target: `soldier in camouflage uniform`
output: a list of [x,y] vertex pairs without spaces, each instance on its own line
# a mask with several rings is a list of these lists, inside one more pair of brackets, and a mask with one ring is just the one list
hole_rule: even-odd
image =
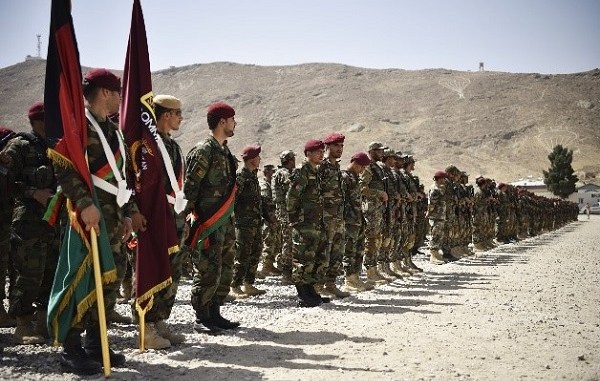
[[[16,274],[16,279],[9,296],[9,315],[16,319],[15,340],[20,344],[37,344],[45,342],[48,333],[45,322],[48,301],[58,258],[58,231],[42,219],[44,215],[48,201],[54,194],[57,186],[52,164],[46,153],[48,147],[45,140],[44,115],[44,106],[41,102],[33,105],[29,110],[29,120],[32,128],[31,132],[18,134],[3,148],[2,155],[9,158],[8,162],[9,177],[14,181],[16,202],[14,209],[11,230],[12,261]],[[32,322],[34,311],[37,315],[36,327]]]
[[261,197],[257,174],[261,159],[260,154],[262,148],[258,145],[249,145],[242,149],[241,156],[244,162],[242,169],[238,172],[236,181],[237,187],[234,210],[236,239],[236,251],[231,288],[231,292],[234,297],[239,298],[264,294],[265,290],[257,289],[254,285],[257,268],[262,250],[262,212]]
[[286,203],[286,197],[289,190],[290,182],[290,176],[295,167],[295,152],[287,150],[280,153],[281,166],[274,174],[272,180],[272,186],[273,196],[276,208],[275,212],[277,221],[280,228],[281,246],[281,251],[277,258],[277,268],[282,271],[283,279],[283,284],[294,284],[291,277],[292,271],[292,233]]
[[466,172],[460,171],[458,176],[458,183],[457,183],[459,198],[458,223],[457,246],[457,257],[464,257],[472,254],[469,248],[472,238],[472,221],[473,189],[471,185],[468,185],[468,176]]
[[437,171],[433,176],[434,183],[431,185],[428,196],[429,201],[428,205],[427,216],[431,229],[431,239],[429,244],[430,256],[430,262],[434,264],[444,264],[445,262],[441,248],[445,240],[445,234],[447,231],[444,226],[445,220],[447,215],[446,210],[446,202],[447,198],[444,195],[447,174],[443,171]]
[[[195,330],[200,333],[216,334],[225,329],[234,329],[239,326],[239,322],[233,322],[221,316],[220,309],[229,292],[233,274],[233,266],[235,254],[235,233],[232,214],[234,201],[237,163],[227,145],[227,139],[233,136],[236,125],[234,108],[222,102],[210,104],[207,114],[207,122],[211,133],[205,140],[196,144],[186,156],[186,176],[184,186],[184,192],[188,202],[184,215],[193,212],[196,218],[189,229],[189,237],[186,243],[192,247],[191,255],[195,270],[192,288],[191,303],[196,313]],[[210,224],[206,230],[211,232],[200,242],[194,242],[202,232],[200,228],[205,222]],[[184,235],[188,228],[187,223]]]
[[458,242],[459,230],[460,189],[460,171],[455,165],[451,165],[446,168],[447,180],[445,187],[446,215],[444,226],[446,230],[445,235],[445,240],[446,240],[442,246],[445,261],[453,261],[458,259],[457,256],[459,255],[457,251],[459,244]]
[[[4,305],[4,301],[7,297],[5,289],[7,285],[6,280],[8,275],[11,289],[14,282],[14,269],[12,265],[10,250],[11,227],[14,205],[13,186],[14,182],[9,175],[9,171],[6,165],[10,164],[10,157],[5,155],[6,164],[2,162],[2,157],[0,157],[0,255],[0,328],[15,326],[16,320],[8,315]],[[0,127],[0,151],[4,148],[9,141],[17,135],[10,129],[4,127]]]
[[307,159],[300,168],[295,169],[290,178],[290,186],[287,196],[287,209],[292,230],[293,254],[293,267],[292,276],[298,295],[298,305],[302,307],[314,307],[329,301],[329,298],[322,297],[315,291],[314,284],[322,282],[328,263],[325,253],[325,240],[323,218],[323,197],[318,169],[324,155],[324,144],[319,140],[309,140],[304,147],[304,152]]
[[[145,315],[146,326],[144,347],[151,349],[163,349],[185,341],[185,337],[180,334],[174,334],[165,323],[171,313],[175,300],[179,283],[182,275],[183,252],[178,250],[169,254],[172,283],[154,295],[154,300],[152,308]],[[178,143],[171,136],[171,132],[179,130],[182,120],[182,105],[180,100],[174,96],[158,94],[154,96],[153,100],[158,132],[166,148],[177,184],[181,188],[185,171],[185,166],[181,149]],[[183,215],[177,215],[173,207],[175,200],[175,193],[165,166],[163,177],[165,192],[169,197],[172,212],[177,225],[178,231],[182,230],[184,222]]]
[[345,290],[351,292],[361,292],[374,288],[370,284],[362,282],[360,275],[362,271],[362,267],[364,251],[365,227],[365,221],[362,210],[362,202],[363,198],[359,186],[359,176],[370,163],[370,160],[367,154],[363,152],[357,152],[352,156],[350,164],[345,170],[342,170],[342,180],[344,184],[344,211],[345,241],[343,262],[345,277]]
[[386,191],[385,176],[382,166],[379,162],[382,160],[385,147],[381,142],[371,142],[368,147],[371,162],[360,175],[359,184],[363,198],[363,214],[366,220],[365,235],[365,242],[364,265],[366,269],[368,282],[375,284],[384,284],[389,282],[378,272],[377,265],[377,257],[380,251],[382,243],[382,234],[384,213],[388,199],[388,195]]
[[477,190],[475,190],[473,200],[473,217],[472,224],[473,228],[472,239],[474,250],[478,252],[486,251],[490,248],[486,246],[485,225],[488,218],[488,202],[489,204],[488,196],[487,183],[486,178],[481,176],[476,179]]
[[326,156],[322,161],[319,167],[319,173],[322,183],[323,201],[324,205],[323,216],[325,227],[325,236],[326,242],[325,255],[328,261],[328,265],[324,277],[324,286],[316,288],[318,292],[341,298],[349,296],[350,294],[339,289],[336,284],[336,277],[342,273],[342,263],[345,242],[344,235],[344,219],[343,215],[344,201],[344,195],[342,178],[340,166],[338,162],[342,155],[345,137],[342,133],[332,133],[323,138],[323,142],[326,147]]
[[394,171],[397,156],[394,150],[388,148],[383,151],[382,167],[385,178],[384,184],[388,199],[384,213],[383,219],[382,240],[382,245],[377,260],[377,268],[380,274],[389,281],[393,281],[397,278],[401,278],[401,274],[397,273],[390,268],[390,263],[397,261],[398,255],[396,248],[396,244],[400,239],[399,234],[400,228],[400,224],[397,217],[400,205],[400,193],[398,192],[396,175]]
[[498,184],[497,188],[499,192],[498,193],[498,197],[499,203],[497,208],[498,214],[497,224],[496,239],[501,243],[510,243],[509,232],[510,206],[510,202],[508,192],[508,184],[502,182]]
[[403,164],[401,172],[401,178],[409,195],[405,211],[406,227],[406,238],[400,250],[401,261],[400,266],[404,272],[411,274],[423,271],[416,266],[412,260],[412,253],[416,240],[416,234],[418,206],[421,196],[419,192],[417,179],[413,174],[415,166],[415,158],[411,155],[404,155],[403,160]]
[[[115,189],[105,190],[96,186],[96,193],[101,210],[96,207],[88,188],[73,165],[66,165],[63,160],[54,160],[57,180],[64,194],[76,207],[87,230],[93,229],[98,233],[101,215],[104,219],[117,271],[117,281],[103,286],[106,311],[113,310],[117,297],[121,280],[125,271],[127,259],[122,245],[129,237],[132,231],[145,230],[146,220],[132,200],[120,207],[117,203],[116,196],[118,183],[106,156],[116,154],[124,144],[118,128],[107,116],[119,111],[120,97],[120,79],[106,69],[93,69],[85,74],[83,82],[83,93],[87,102],[86,107],[89,112],[87,127],[88,142],[84,150],[87,154],[91,174],[102,178]],[[63,345],[64,349],[61,360],[63,366],[76,372],[89,373],[101,372],[102,355],[97,307],[92,305],[80,323],[71,328]],[[125,357],[110,350],[110,365],[117,366],[125,364]],[[126,156],[121,167],[116,169],[123,173],[127,172],[131,167],[130,157]],[[105,137],[112,152],[105,152],[101,142],[100,133]],[[85,327],[86,332],[84,350],[81,347],[80,335]]]
[[273,175],[275,171],[273,164],[268,164],[263,167],[263,177],[259,179],[259,183],[261,194],[261,199],[263,223],[262,231],[263,239],[262,265],[261,274],[264,276],[270,276],[281,275],[281,271],[274,266],[277,254],[281,253],[281,228],[279,222],[276,217],[276,210],[271,183]]

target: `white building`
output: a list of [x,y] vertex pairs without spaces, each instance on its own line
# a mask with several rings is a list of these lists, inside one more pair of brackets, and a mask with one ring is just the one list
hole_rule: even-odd
[[600,202],[600,186],[598,185],[589,183],[581,186],[577,188],[576,192],[570,195],[568,199],[573,202],[577,203],[581,209],[587,202],[591,205]]

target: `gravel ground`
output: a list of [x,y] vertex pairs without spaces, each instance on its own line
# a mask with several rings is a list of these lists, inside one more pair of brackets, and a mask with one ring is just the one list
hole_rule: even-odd
[[[223,315],[241,320],[243,328],[235,332],[213,337],[194,333],[191,324],[195,315],[189,303],[190,281],[184,279],[170,322],[177,332],[186,334],[187,342],[167,350],[138,352],[135,325],[111,325],[108,336],[112,347],[124,352],[129,360],[124,368],[113,368],[112,379],[121,380],[342,380],[600,380],[600,216],[594,215],[589,221],[585,217],[559,230],[513,244],[504,245],[477,257],[471,257],[443,266],[429,265],[423,256],[416,258],[416,264],[426,269],[423,274],[316,308],[296,308],[293,287],[281,285],[277,278],[268,278],[257,285],[268,290],[266,295],[229,304],[223,307]],[[45,346],[22,346],[11,344],[13,329],[0,329],[0,340],[5,348],[0,357],[0,379],[53,380],[102,379],[102,376],[82,377],[62,373],[58,360],[60,348]],[[119,312],[128,313],[127,305],[118,305]]]

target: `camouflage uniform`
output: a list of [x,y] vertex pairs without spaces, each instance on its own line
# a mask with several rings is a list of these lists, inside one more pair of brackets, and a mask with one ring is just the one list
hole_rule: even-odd
[[[117,273],[117,280],[103,287],[106,311],[112,311],[118,296],[121,281],[124,276],[127,264],[127,259],[122,240],[124,229],[124,217],[140,211],[132,200],[121,208],[117,205],[115,195],[96,187],[96,193],[100,208],[100,212],[104,218]],[[78,210],[83,210],[94,203],[87,187],[74,167],[58,165],[55,162],[56,177],[66,197],[72,201]],[[93,174],[108,166],[105,153],[98,134],[88,119],[87,126],[88,141],[86,148],[90,171]],[[113,150],[117,149],[120,133],[117,126],[108,119],[98,123],[108,143]],[[96,306],[95,305],[86,312],[86,319],[90,319],[87,327],[97,332],[98,327]],[[104,179],[114,185],[118,185],[113,175],[112,177]],[[130,169],[130,158],[128,157],[122,162]],[[83,325],[87,324],[82,320]]]
[[262,213],[260,190],[256,171],[252,172],[245,167],[243,167],[236,177],[237,189],[235,203],[235,221],[236,241],[235,246],[236,252],[231,287],[240,287],[243,283],[253,284],[255,280],[257,267],[259,262],[262,249],[262,234],[261,230],[262,224]]
[[506,192],[502,191],[498,191],[498,198],[499,204],[497,208],[498,215],[496,237],[498,241],[506,243],[509,242],[509,216],[510,212],[509,208],[510,202],[509,198]]
[[362,210],[362,196],[359,185],[359,178],[357,174],[349,170],[342,170],[342,180],[344,183],[344,207],[345,243],[343,260],[343,264],[345,275],[360,274],[362,270],[365,230],[365,222]]
[[276,211],[276,207],[274,201],[271,183],[264,178],[260,178],[259,181],[262,209],[263,224],[262,228],[263,246],[262,255],[264,263],[273,264],[276,260],[277,254],[281,252],[281,227],[279,222],[275,215]]
[[46,189],[55,192],[57,186],[52,164],[46,153],[47,146],[43,138],[35,133],[20,133],[9,142],[2,152],[9,155],[13,161],[10,167],[11,178],[15,181],[15,193],[16,201],[13,213],[12,226],[12,261],[16,274],[16,280],[9,296],[10,303],[9,314],[14,317],[18,317],[32,315],[36,309],[45,312],[56,268],[58,257],[58,229],[49,226],[47,222],[42,219],[46,209],[46,205],[42,205],[34,199],[34,193],[38,190]]
[[449,253],[452,248],[458,245],[457,241],[458,231],[458,224],[459,196],[458,184],[454,182],[451,178],[448,178],[444,191],[446,210],[444,227],[445,231],[444,236],[445,241],[441,247],[444,253]]
[[483,185],[479,185],[474,194],[473,215],[473,229],[472,240],[476,248],[483,249],[483,244],[487,239],[485,236],[485,224],[487,219],[488,209],[488,198],[484,189],[483,190]]
[[293,259],[292,279],[296,285],[312,285],[323,280],[328,263],[325,253],[325,243],[323,217],[323,197],[319,175],[317,168],[313,168],[310,163],[306,162],[299,168],[295,169],[290,178],[290,186],[287,196],[287,210],[292,227]]
[[407,191],[410,196],[405,208],[406,232],[406,237],[403,245],[401,248],[401,255],[405,262],[410,258],[412,249],[415,245],[416,239],[416,226],[418,207],[418,187],[409,169],[405,168],[401,172],[403,182]]
[[[154,295],[154,302],[152,308],[146,314],[145,318],[147,322],[155,322],[168,319],[171,313],[175,300],[182,273],[184,253],[179,250],[169,254],[172,283]],[[173,168],[176,175],[183,172],[183,157],[181,149],[178,143],[167,134],[159,132],[169,156]],[[181,233],[185,221],[183,215],[177,215],[174,210],[173,205],[169,204],[176,221],[178,233]],[[166,169],[164,169],[163,183],[166,194],[172,194],[173,190],[167,174]]]
[[378,162],[372,162],[362,173],[359,178],[359,184],[363,198],[362,209],[366,221],[365,234],[365,242],[364,265],[367,269],[377,266],[377,256],[381,248],[382,242],[382,238],[383,218],[385,209],[385,205],[381,198],[385,191],[385,175],[381,166]]
[[[233,188],[235,184],[237,163],[226,144],[221,145],[213,136],[209,136],[190,150],[186,158],[187,171],[184,188],[185,195],[188,202],[186,211],[194,210],[202,216],[209,217],[221,206],[223,200]],[[194,275],[192,290],[192,304],[198,316],[200,311],[204,312],[209,304],[222,305],[229,291],[233,273],[232,269],[235,255],[235,233],[232,216],[223,225],[208,236],[203,246],[198,245],[191,253],[193,263],[196,271]]]
[[428,199],[429,200],[428,207],[428,217],[431,228],[431,238],[429,246],[430,250],[432,251],[441,249],[445,241],[445,236],[446,230],[444,226],[447,214],[446,209],[446,198],[444,194],[445,190],[444,187],[439,186],[434,182],[429,190]]
[[383,265],[388,264],[397,260],[396,243],[399,238],[397,234],[399,227],[398,219],[396,217],[398,213],[399,203],[399,194],[395,185],[396,183],[395,174],[390,167],[384,164],[383,169],[385,178],[384,182],[386,192],[389,198],[384,210],[382,236],[382,245],[377,260],[378,264]]
[[319,167],[319,176],[321,180],[324,207],[323,210],[323,218],[325,226],[325,236],[326,242],[325,255],[328,265],[325,276],[325,282],[331,282],[335,283],[337,276],[341,274],[342,268],[342,261],[344,253],[344,198],[342,177],[339,162],[332,163],[329,159],[325,158]]
[[[9,173],[8,167],[0,166],[0,259],[0,303],[6,298],[6,277],[9,275],[11,287],[14,283],[14,270],[11,263],[9,272],[10,254],[10,245],[12,216],[15,202],[13,194],[13,180]],[[1,132],[0,136],[2,144],[0,151],[17,134],[7,129]],[[0,328],[3,324],[2,319],[6,318],[3,304],[0,307]]]
[[286,196],[289,190],[290,184],[290,171],[284,167],[280,167],[274,174],[272,178],[272,185],[273,197],[275,204],[275,215],[280,228],[281,246],[281,252],[277,259],[277,267],[284,273],[291,273],[292,267],[292,231],[286,205]]

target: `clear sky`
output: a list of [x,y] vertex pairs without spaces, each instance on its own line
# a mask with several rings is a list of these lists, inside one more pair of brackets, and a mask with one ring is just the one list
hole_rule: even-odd
[[[600,0],[211,0],[142,0],[148,38],[152,71],[176,66],[223,61],[261,65],[288,65],[312,62],[330,62],[370,68],[396,68],[412,70],[434,68],[477,71],[479,62],[484,62],[486,70],[512,72],[571,73],[600,68]],[[82,65],[115,69],[123,69],[133,0],[73,0],[73,17]],[[0,68],[23,62],[26,55],[37,56],[37,34],[41,34],[41,55],[44,59],[47,51],[50,11],[50,0],[0,0]]]

